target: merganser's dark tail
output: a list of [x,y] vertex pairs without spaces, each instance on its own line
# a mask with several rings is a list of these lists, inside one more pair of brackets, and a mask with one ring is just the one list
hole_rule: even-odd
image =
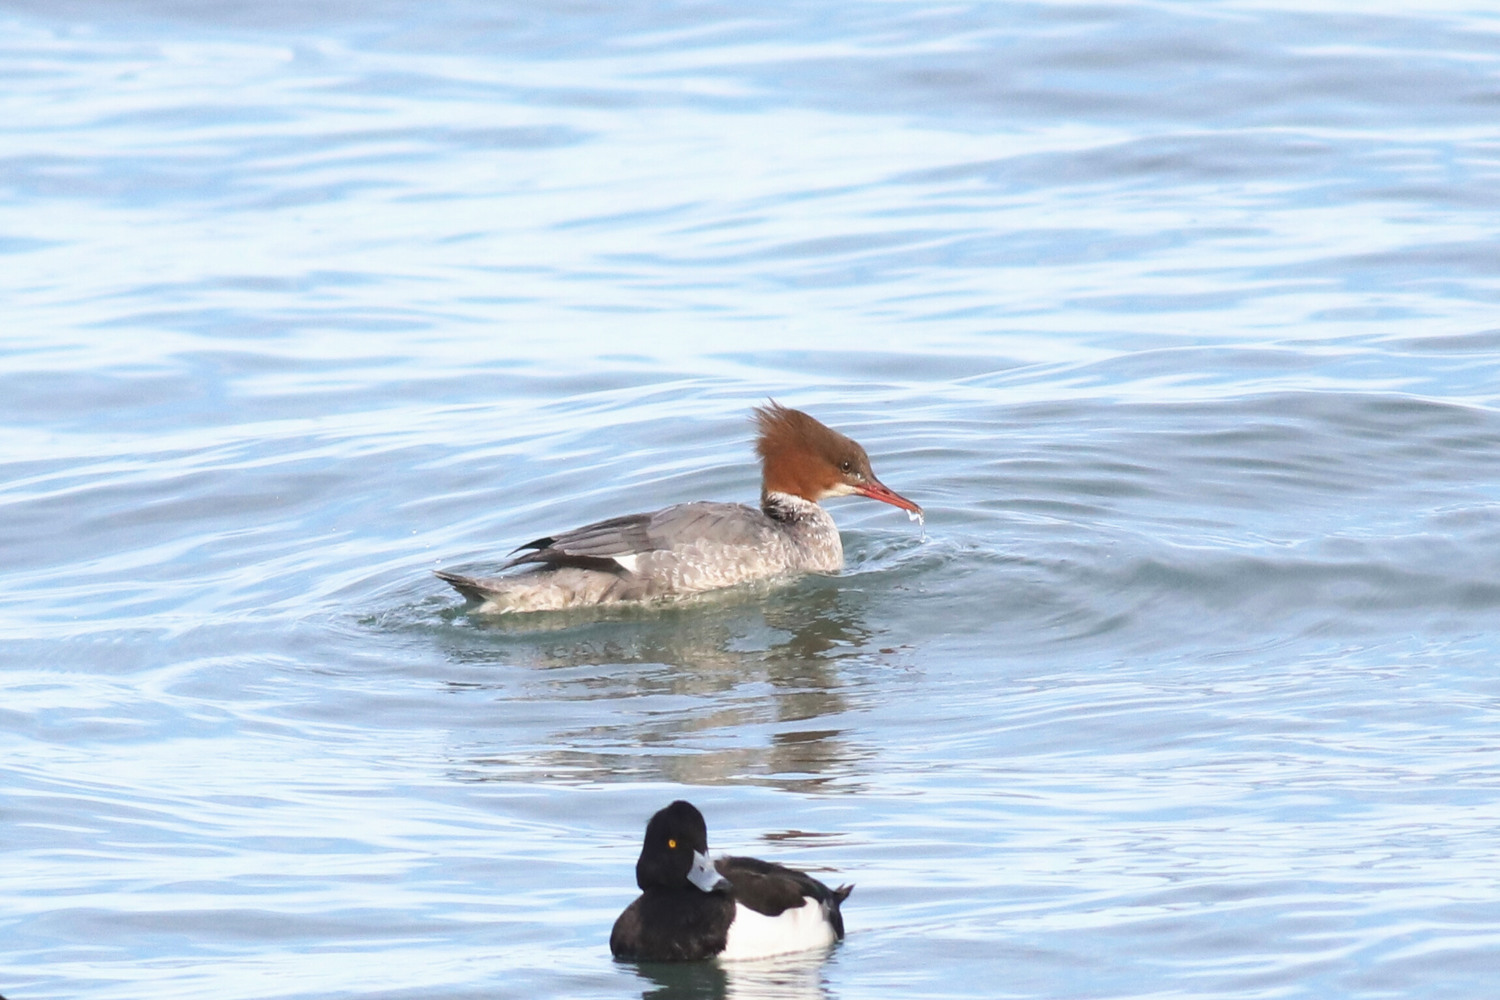
[[469,601],[474,602],[482,602],[487,599],[487,595],[480,580],[462,575],[438,570],[433,572],[435,576],[447,582]]

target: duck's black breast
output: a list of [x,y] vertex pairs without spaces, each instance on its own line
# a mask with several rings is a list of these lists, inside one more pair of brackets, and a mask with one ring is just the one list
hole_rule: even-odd
[[734,914],[734,902],[730,894],[720,891],[705,894],[694,887],[683,890],[652,889],[645,892],[627,907],[617,920],[612,931],[610,943],[612,954],[617,958],[645,961],[693,961],[711,958],[723,951]]
[[764,915],[774,917],[789,909],[802,907],[809,897],[824,905],[828,919],[839,939],[843,938],[844,930],[839,906],[853,888],[848,886],[833,890],[810,875],[773,863],[746,857],[727,857],[716,860],[716,868],[732,885],[734,898],[741,904]]

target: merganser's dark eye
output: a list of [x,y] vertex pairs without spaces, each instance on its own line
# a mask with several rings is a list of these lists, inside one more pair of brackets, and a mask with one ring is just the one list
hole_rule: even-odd
[[852,462],[846,459],[841,463],[840,468],[843,473],[847,474],[851,472],[853,468]]

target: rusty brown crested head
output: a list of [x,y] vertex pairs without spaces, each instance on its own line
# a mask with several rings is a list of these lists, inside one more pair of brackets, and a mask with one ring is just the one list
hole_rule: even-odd
[[922,514],[920,506],[884,486],[873,473],[867,453],[858,443],[803,412],[770,402],[753,410],[758,432],[755,449],[762,462],[762,501],[771,493],[784,493],[814,502],[833,497],[857,494],[887,503],[916,514]]

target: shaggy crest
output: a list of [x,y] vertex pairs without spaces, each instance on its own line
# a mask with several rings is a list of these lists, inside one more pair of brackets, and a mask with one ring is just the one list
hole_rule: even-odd
[[805,413],[770,401],[767,405],[755,408],[754,414],[759,433],[755,448],[763,463],[762,493],[779,492],[816,502],[827,497],[850,492],[839,485],[850,473],[873,480],[867,455],[860,445]]

